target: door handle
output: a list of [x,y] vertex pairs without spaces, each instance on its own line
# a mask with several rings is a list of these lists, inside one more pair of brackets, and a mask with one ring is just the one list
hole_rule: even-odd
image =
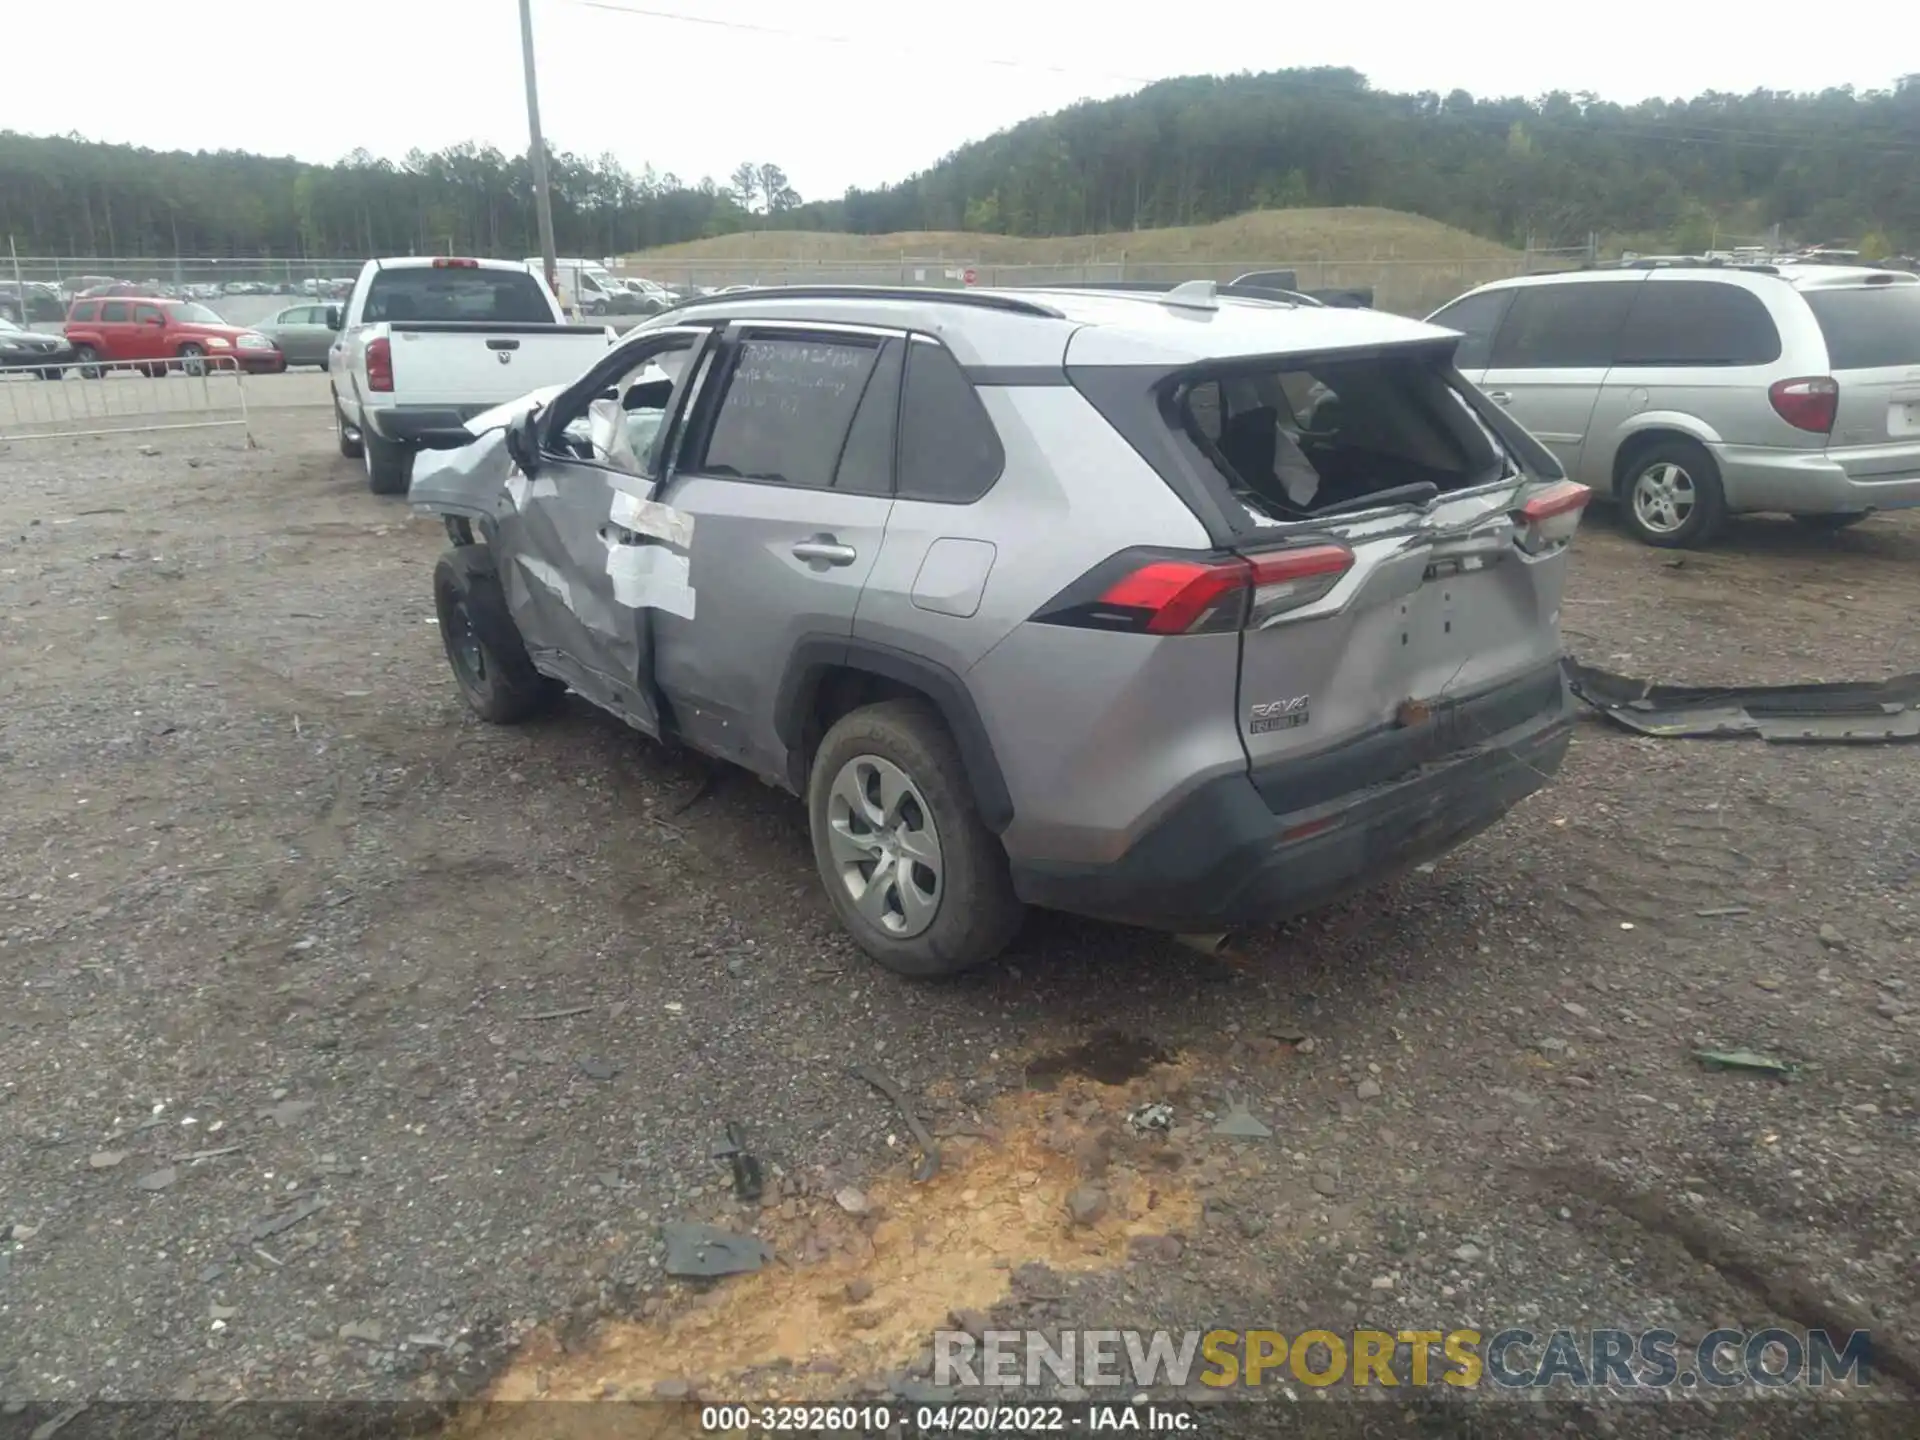
[[1503,406],[1509,405],[1512,399],[1510,392],[1500,391],[1488,392],[1488,398]]
[[832,535],[817,535],[792,545],[791,552],[795,557],[813,564],[825,564],[831,566],[844,566],[852,564],[857,558],[857,551],[852,547],[839,543]]

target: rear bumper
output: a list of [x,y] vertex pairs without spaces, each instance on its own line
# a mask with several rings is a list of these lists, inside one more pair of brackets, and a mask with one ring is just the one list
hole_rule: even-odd
[[[1261,792],[1310,793],[1321,786],[1301,785],[1302,761],[1290,762],[1288,780],[1280,788],[1244,773],[1220,777],[1198,789],[1116,861],[1100,864],[1015,860],[1012,868],[1016,891],[1029,904],[1163,930],[1198,933],[1267,925],[1319,907],[1449,850],[1499,820],[1515,803],[1543,787],[1558,770],[1572,734],[1573,700],[1556,668],[1549,704],[1525,720],[1390,782],[1367,785],[1286,813],[1277,813]],[[1343,747],[1311,762],[1331,776],[1345,770],[1353,747]],[[1524,687],[1537,693],[1544,680],[1536,676],[1476,702],[1482,704]]]
[[362,407],[363,424],[383,440],[402,443],[418,441],[423,436],[436,431],[459,428],[469,419],[493,406],[476,404],[459,406],[398,406],[380,409]]
[[1920,507],[1920,444],[1832,452],[1821,450],[1802,451],[1727,445],[1711,446],[1719,465],[1728,508],[1733,513],[1772,512],[1818,514]]

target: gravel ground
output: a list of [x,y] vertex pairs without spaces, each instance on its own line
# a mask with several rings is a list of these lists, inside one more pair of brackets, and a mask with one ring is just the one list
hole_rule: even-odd
[[[457,701],[430,618],[437,528],[369,495],[318,410],[267,416],[250,451],[228,432],[0,447],[0,761],[8,782],[0,873],[0,1396],[17,1401],[445,1396],[766,1395],[913,1394],[927,1336],[953,1312],[1039,1325],[1451,1328],[1866,1326],[1875,1331],[1878,1394],[1920,1392],[1915,1150],[1920,779],[1911,750],[1648,741],[1584,723],[1559,782],[1431,870],[1208,959],[1148,934],[1037,915],[1004,963],[954,984],[914,985],[876,970],[837,933],[813,875],[799,805],[743,775],[666,753],[581,703],[522,730],[482,726]],[[1629,544],[1602,514],[1581,535],[1564,622],[1570,646],[1591,662],[1679,681],[1838,679],[1920,669],[1920,522],[1888,517],[1831,539],[1756,520],[1685,562]],[[1812,1433],[1817,1406],[1556,1408],[1568,1433]],[[663,1279],[658,1225],[681,1218],[760,1230],[780,1261],[700,1295]],[[913,1186],[911,1135],[850,1064],[878,1065],[918,1096],[944,1152],[940,1179]],[[1539,1405],[1441,1406],[1428,1420],[1442,1433],[1538,1433]],[[733,1120],[768,1173],[762,1204],[743,1208],[712,1151]],[[1698,1046],[1750,1047],[1799,1066],[1793,1084],[1701,1068]],[[1172,1134],[1137,1138],[1123,1117],[1147,1100],[1172,1106]],[[1236,1103],[1274,1132],[1240,1140],[1212,1130]],[[512,1434],[512,1410],[464,1422]]]

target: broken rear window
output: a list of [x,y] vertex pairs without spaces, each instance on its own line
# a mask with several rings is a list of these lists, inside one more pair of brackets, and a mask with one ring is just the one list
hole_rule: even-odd
[[1505,455],[1448,382],[1443,364],[1431,356],[1408,354],[1240,365],[1187,382],[1175,403],[1189,436],[1244,504],[1276,520],[1301,519],[1378,496],[1386,503],[1415,500],[1500,479],[1507,471]]

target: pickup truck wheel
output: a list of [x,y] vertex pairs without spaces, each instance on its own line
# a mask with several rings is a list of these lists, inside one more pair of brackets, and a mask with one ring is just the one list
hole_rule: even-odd
[[435,599],[439,628],[450,666],[467,705],[483,719],[496,724],[516,724],[547,708],[564,688],[534,669],[509,610],[488,546],[457,546],[444,554],[435,568]]
[[362,429],[361,444],[370,492],[381,495],[405,494],[409,486],[413,452],[405,445],[383,439],[369,429]]
[[361,459],[363,454],[363,443],[357,430],[353,430],[348,424],[336,400],[335,405],[338,449],[342,457],[349,459]]
[[902,698],[858,709],[831,727],[814,756],[808,790],[810,828],[817,866],[838,917],[860,947],[883,966],[903,975],[927,979],[957,973],[994,959],[1016,935],[1025,912],[1013,889],[1004,849],[979,818],[957,747],[937,712],[926,701]]

